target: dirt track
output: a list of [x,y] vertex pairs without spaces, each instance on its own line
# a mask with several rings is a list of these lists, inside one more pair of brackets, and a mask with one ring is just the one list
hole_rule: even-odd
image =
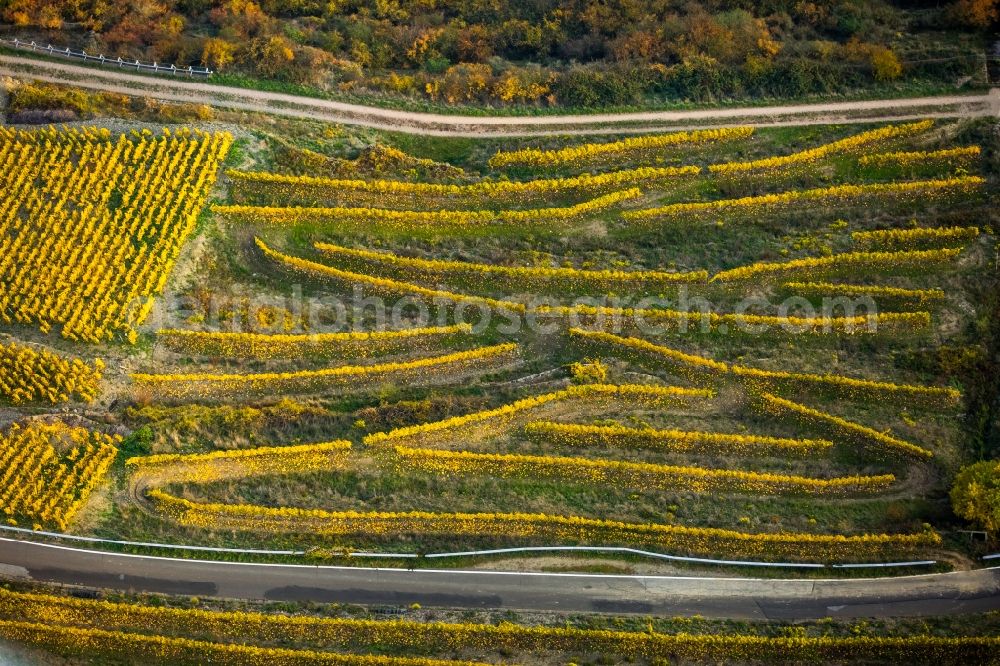
[[644,133],[672,129],[704,128],[748,124],[761,126],[875,122],[890,119],[901,120],[919,118],[1000,116],[1000,87],[983,94],[769,106],[583,115],[493,116],[466,116],[388,109],[279,93],[229,87],[179,78],[139,75],[116,69],[103,69],[17,56],[0,55],[0,75],[71,85],[78,87],[149,97],[165,101],[205,104],[216,107],[311,119],[426,135],[463,137],[622,133]]

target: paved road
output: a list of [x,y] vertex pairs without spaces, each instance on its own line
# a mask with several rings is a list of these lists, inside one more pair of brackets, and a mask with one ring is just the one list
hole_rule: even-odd
[[236,88],[161,76],[144,76],[114,69],[102,69],[16,56],[0,55],[0,75],[34,79],[92,89],[151,97],[166,101],[206,104],[217,107],[311,119],[426,135],[466,137],[568,134],[635,133],[660,131],[666,128],[684,129],[752,124],[760,126],[822,124],[837,122],[857,123],[922,118],[1000,116],[1000,88],[984,94],[770,106],[584,115],[495,116],[466,116],[388,109],[272,92]]
[[0,538],[0,576],[69,584],[168,594],[256,599],[406,605],[416,602],[427,607],[650,614],[657,615],[700,614],[707,617],[743,619],[796,619],[830,617],[873,617],[953,614],[1000,610],[1000,568],[972,571],[878,579],[810,580],[527,573],[458,570],[418,570],[231,563],[115,554]]

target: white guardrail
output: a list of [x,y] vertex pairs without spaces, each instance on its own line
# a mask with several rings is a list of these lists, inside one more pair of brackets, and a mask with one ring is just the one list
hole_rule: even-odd
[[205,67],[178,67],[173,64],[168,66],[155,63],[145,63],[138,60],[132,61],[119,58],[109,58],[102,54],[97,56],[88,54],[84,51],[73,51],[69,48],[61,49],[48,44],[44,47],[33,41],[25,42],[16,38],[12,40],[0,39],[0,43],[16,48],[28,50],[54,56],[66,57],[124,69],[130,69],[175,75],[208,77],[215,72]]
[[[483,556],[501,554],[556,552],[583,552],[628,554],[663,560],[689,563],[731,566],[816,569],[827,568],[875,568],[928,566],[937,564],[937,560],[928,560],[880,563],[841,563],[837,564],[742,561],[702,558],[672,555],[625,547],[575,546],[532,546],[508,548],[422,554],[373,552],[347,552],[348,557],[367,558],[411,559],[423,558],[430,559]],[[80,542],[158,549],[234,554],[280,556],[305,556],[309,551],[290,550],[247,549],[128,541],[99,538],[0,525],[2,531]],[[999,553],[982,559],[998,558]]]

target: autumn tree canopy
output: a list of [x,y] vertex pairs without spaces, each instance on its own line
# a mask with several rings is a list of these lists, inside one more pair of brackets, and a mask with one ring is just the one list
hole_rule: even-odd
[[962,469],[957,476],[951,494],[952,505],[957,515],[991,532],[1000,532],[1000,461],[994,460],[976,463]]
[[[340,92],[386,91],[451,103],[609,105],[679,98],[701,101],[752,96],[786,97],[848,91],[908,77],[948,83],[982,71],[981,48],[941,32],[984,30],[996,20],[998,0],[960,0],[940,7],[909,10],[887,0],[768,0],[760,3],[741,0],[654,0],[544,0],[498,3],[491,0],[336,0],[137,0],[117,3],[106,0],[6,0],[0,16],[29,38],[44,38],[55,44],[123,57],[207,66],[217,71],[232,70],[265,78],[337,88]],[[907,54],[897,42],[905,33]],[[955,43],[968,44],[965,51],[956,51]]]

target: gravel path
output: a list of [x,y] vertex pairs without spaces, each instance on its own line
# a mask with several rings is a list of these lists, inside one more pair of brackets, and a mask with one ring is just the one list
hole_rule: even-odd
[[768,106],[582,115],[498,116],[462,116],[388,109],[280,93],[230,87],[176,78],[145,76],[114,69],[102,69],[16,56],[0,55],[0,76],[4,75],[153,98],[166,101],[192,103],[427,135],[466,137],[656,132],[668,128],[676,130],[750,124],[766,126],[875,122],[888,119],[900,120],[918,118],[1000,116],[1000,87],[982,94]]

